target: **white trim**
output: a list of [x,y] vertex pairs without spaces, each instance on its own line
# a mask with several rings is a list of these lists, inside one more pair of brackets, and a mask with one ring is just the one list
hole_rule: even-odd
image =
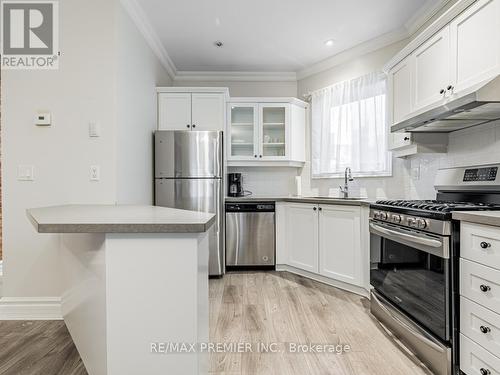
[[228,87],[193,87],[171,86],[167,86],[165,87],[157,87],[156,89],[157,93],[214,93],[221,94],[225,95],[227,101],[230,97]]
[[172,80],[175,79],[177,72],[175,65],[169,56],[157,33],[156,33],[142,7],[138,4],[137,0],[120,0],[122,5],[133,21],[143,36],[155,55],[156,55]]
[[[237,71],[178,71],[161,40],[149,21],[147,16],[137,0],[119,0],[144,37],[162,64],[173,81],[202,81],[206,82],[229,81],[246,81],[251,82],[266,81],[295,82],[339,65],[355,58],[403,40],[408,38],[446,6],[452,0],[441,0],[436,6],[432,0],[428,0],[422,9],[401,28],[362,43],[334,55],[324,60],[296,72],[259,72]],[[459,9],[465,9],[464,4],[472,4],[475,0],[459,0],[445,15],[452,11]],[[433,27],[435,22],[423,32]],[[420,34],[416,39],[420,39]]]
[[206,82],[229,81],[245,81],[249,82],[260,81],[269,81],[292,82],[297,81],[297,74],[294,72],[259,72],[237,71],[178,71],[174,80],[177,81],[201,81]]
[[308,103],[302,100],[298,99],[294,97],[231,97],[229,102],[232,103],[288,103],[293,104],[307,109]]
[[299,161],[276,161],[256,160],[258,161],[233,160],[229,159],[226,163],[227,167],[280,167],[301,168],[305,166],[305,162]]
[[315,64],[312,65],[297,72],[297,79],[300,80],[342,64],[360,56],[364,55],[408,38],[409,36],[408,31],[404,28],[403,28],[387,33],[375,38],[343,51]]
[[61,303],[61,298],[57,297],[4,297],[0,299],[0,320],[62,320]]
[[369,291],[362,287],[357,286],[340,281],[331,279],[327,277],[296,268],[292,266],[279,264],[281,265],[276,265],[276,271],[284,271],[299,275],[334,287],[368,298],[369,298]]
[[404,25],[410,35],[414,34],[441,11],[452,0],[441,0],[437,3],[433,0],[427,0],[423,7],[412,16]]
[[0,277],[4,276],[3,275],[3,260],[0,260]]
[[383,70],[387,72],[408,56],[421,45],[449,23],[477,0],[459,0],[434,22],[426,28],[420,33],[408,44],[400,51],[384,66]]

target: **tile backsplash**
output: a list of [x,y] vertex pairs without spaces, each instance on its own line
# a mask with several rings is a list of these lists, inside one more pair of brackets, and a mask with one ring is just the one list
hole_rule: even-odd
[[[500,163],[500,121],[470,128],[455,132],[449,134],[449,144],[447,154],[428,154],[418,155],[413,157],[407,161],[406,166],[409,169],[408,174],[409,180],[405,187],[405,194],[408,198],[415,199],[431,199],[435,197],[435,192],[433,186],[437,170],[441,168],[477,165]],[[420,176],[415,176],[418,170]]]
[[258,196],[287,196],[291,194],[295,194],[295,178],[297,175],[297,169],[295,168],[258,167],[229,167],[227,173],[242,173],[243,183],[243,188]]
[[[454,132],[449,134],[449,145],[447,154],[421,154],[405,159],[393,159],[393,173],[392,177],[368,178],[358,178],[352,183],[351,191],[353,195],[358,195],[374,199],[388,198],[395,199],[435,199],[434,181],[438,169],[450,167],[500,163],[500,121],[499,121]],[[295,182],[295,176],[302,175],[302,195],[326,195],[337,196],[339,192],[339,185],[343,185],[343,179],[311,179],[309,160],[302,169],[289,168],[270,168],[266,167],[252,168],[228,168],[228,173],[239,172],[243,174],[243,183],[246,190],[252,191],[255,195],[288,196],[296,193]]]

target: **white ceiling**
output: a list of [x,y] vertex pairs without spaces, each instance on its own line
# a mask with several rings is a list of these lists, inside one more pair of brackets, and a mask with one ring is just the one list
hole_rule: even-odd
[[[154,31],[177,69],[181,71],[238,71],[261,72],[295,72],[359,44],[392,32],[399,32],[431,9],[435,9],[444,0],[264,0],[142,0],[138,1]],[[324,42],[329,39],[335,40],[333,47],[326,47]],[[219,39],[225,45],[221,48],[216,48],[213,43]]]

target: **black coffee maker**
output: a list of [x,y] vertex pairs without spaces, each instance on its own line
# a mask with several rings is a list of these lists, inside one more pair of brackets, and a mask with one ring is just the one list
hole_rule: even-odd
[[244,195],[244,192],[242,184],[242,177],[241,173],[229,173],[228,176],[228,196],[231,197],[240,197]]

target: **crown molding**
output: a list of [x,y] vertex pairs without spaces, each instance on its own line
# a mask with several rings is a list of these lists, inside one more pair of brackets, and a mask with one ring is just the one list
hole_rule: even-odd
[[[168,53],[137,0],[119,0],[136,25],[150,47],[158,58],[170,77],[174,81],[193,81],[210,82],[229,81],[252,82],[265,81],[294,82],[325,71],[355,58],[411,37],[430,20],[434,17],[448,4],[455,0],[442,0],[436,5],[433,0],[428,0],[422,9],[415,14],[403,27],[352,47],[296,72],[256,72],[234,71],[178,71]],[[457,3],[470,3],[477,0],[458,0]],[[432,25],[423,31],[427,32]],[[455,4],[451,9],[458,8]]]
[[444,8],[454,0],[441,0],[436,4],[434,0],[427,0],[423,7],[410,18],[404,25],[408,32],[408,35],[411,36],[418,32],[424,25],[432,19]]
[[416,49],[440,30],[448,24],[470,6],[478,0],[459,0],[449,8],[446,12],[441,15],[431,24],[419,33],[400,51],[384,66],[383,70],[387,72],[409,55]]
[[154,53],[160,61],[162,65],[172,80],[175,79],[177,72],[175,65],[169,56],[161,40],[151,25],[145,13],[142,8],[136,0],[120,0],[122,5],[137,27]]
[[207,82],[230,81],[245,81],[249,82],[258,81],[278,81],[282,82],[286,81],[293,82],[297,82],[297,74],[294,72],[255,72],[233,71],[178,71],[175,77],[174,81],[198,81]]
[[403,40],[408,38],[408,33],[405,27],[385,34],[378,37],[362,43],[338,53],[330,57],[297,72],[297,79],[300,80],[308,77],[312,75],[317,74],[347,62],[358,57]]

